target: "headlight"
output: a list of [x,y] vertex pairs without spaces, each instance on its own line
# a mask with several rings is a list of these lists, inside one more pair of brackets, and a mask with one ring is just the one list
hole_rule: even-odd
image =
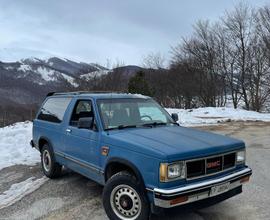
[[239,164],[245,163],[246,151],[244,150],[240,151],[238,151],[236,155],[236,163]]
[[161,163],[160,166],[160,180],[161,182],[165,182],[172,181],[178,179],[183,179],[186,177],[185,170],[185,162],[183,161],[179,161],[181,162],[170,163],[172,164],[165,163]]

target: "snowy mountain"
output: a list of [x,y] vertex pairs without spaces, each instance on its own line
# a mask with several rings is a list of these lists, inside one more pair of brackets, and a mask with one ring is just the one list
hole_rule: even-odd
[[106,70],[106,68],[96,65],[75,62],[70,60],[56,57],[51,57],[53,58],[45,59],[31,58],[23,59],[19,61],[15,62],[0,62],[0,74],[4,75],[11,76],[15,79],[23,78],[31,81],[40,85],[44,85],[52,82],[56,83],[60,83],[64,81],[69,83],[72,86],[76,87],[78,86],[74,81],[82,75],[85,74],[89,74],[93,72],[97,73],[97,72]]
[[0,106],[3,106],[19,104],[25,105],[29,104],[40,103],[46,94],[51,91],[75,90],[78,86],[77,79],[82,79],[86,80],[89,78],[99,76],[107,73],[108,69],[96,64],[89,64],[56,57],[44,59],[35,58],[33,57],[14,62],[0,62],[0,96],[2,97],[0,100]]
[[88,87],[88,83],[99,82],[106,81],[106,77],[113,78],[113,75],[119,76],[119,74],[125,75],[126,81],[137,72],[141,68],[136,66],[125,66],[112,69],[108,69],[100,65],[92,63],[78,62],[68,59],[57,57],[37,56],[40,58],[34,57],[22,59],[18,61],[13,61],[12,57],[15,57],[19,54],[11,54],[4,53],[4,55],[0,49],[0,57],[5,58],[3,62],[0,58],[0,127],[6,124],[33,118],[35,112],[47,93],[55,91],[68,91],[81,90]]
[[132,76],[138,71],[143,68],[136,66],[126,66],[115,68],[110,70],[100,65],[92,63],[77,62],[67,59],[58,57],[42,58],[31,57],[31,58],[22,59],[18,61],[12,61],[6,62],[0,61],[0,96],[2,97],[0,100],[0,111],[1,109],[1,104],[4,107],[8,105],[13,106],[17,104],[25,105],[34,104],[39,104],[47,93],[53,91],[80,90],[79,83],[83,81],[86,82],[92,79],[95,79],[108,74],[113,74],[121,72],[123,74],[128,78]]

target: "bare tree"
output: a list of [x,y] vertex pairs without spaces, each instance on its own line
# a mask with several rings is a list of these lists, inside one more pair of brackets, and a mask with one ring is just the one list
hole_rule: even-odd
[[[262,36],[265,44],[268,50],[269,53],[270,49],[270,6],[266,6],[264,7],[259,9],[258,14],[258,18],[260,22],[260,33]],[[268,53],[268,57],[270,57],[269,55]]]
[[233,44],[233,50],[235,54],[237,54],[236,58],[236,62],[239,74],[239,78],[238,79],[241,86],[241,91],[245,104],[246,109],[250,108],[248,93],[248,79],[249,75],[248,68],[248,62],[250,62],[248,59],[248,55],[250,48],[252,39],[253,27],[253,10],[247,6],[241,3],[231,12],[226,12],[226,16],[223,19],[223,23],[225,30],[228,34],[228,36]]
[[[270,64],[268,43],[267,36],[267,29],[265,26],[265,17],[262,16],[262,11],[257,12],[259,13],[254,14],[254,21],[255,29],[251,47],[249,55],[249,67],[251,74],[249,78],[249,91],[251,103],[251,109],[257,111],[261,111],[268,98],[270,97]],[[265,12],[267,12],[266,8],[264,8]]]
[[[238,108],[240,100],[244,101],[246,109],[261,111],[266,102],[270,100],[270,11],[269,7],[264,7],[258,10],[255,10],[243,4],[239,4],[234,10],[225,14],[223,18],[213,24],[208,21],[199,21],[194,26],[194,32],[191,37],[184,39],[172,49],[172,57],[169,68],[165,68],[165,57],[158,53],[151,53],[143,58],[143,63],[145,75],[145,79],[153,91],[153,94],[157,101],[166,106],[171,107],[189,108],[201,106],[225,106],[229,96],[231,97],[234,108]],[[123,67],[124,63],[117,61],[111,70],[106,75],[94,77],[86,82],[81,82],[80,86],[85,86],[91,90],[126,91],[130,75],[126,74]]]
[[217,55],[217,67],[219,70],[223,80],[223,86],[225,86],[224,93],[225,97],[224,100],[225,104],[227,100],[227,93],[229,93],[231,97],[233,104],[234,108],[237,108],[240,100],[242,96],[241,93],[240,82],[239,84],[240,79],[239,74],[237,70],[237,62],[238,51],[234,49],[234,44],[231,40],[230,38],[230,34],[227,33],[225,28],[219,24],[215,25],[216,34],[217,50],[218,50]]
[[197,70],[198,76],[197,80],[199,84],[199,93],[200,99],[204,105],[209,106],[220,106],[224,105],[224,101],[220,99],[224,95],[225,89],[223,76],[219,74],[219,65],[217,65],[218,50],[217,39],[215,32],[209,22],[210,21],[199,21],[194,27],[195,32],[192,37],[188,39],[184,39],[183,44],[177,46],[173,48],[173,52],[174,56],[173,63],[176,63],[184,59],[192,60],[193,68]]
[[153,53],[153,52],[147,55],[148,56],[143,57],[143,61],[142,63],[143,67],[150,69],[164,69],[165,67],[165,58],[160,52],[156,53]]

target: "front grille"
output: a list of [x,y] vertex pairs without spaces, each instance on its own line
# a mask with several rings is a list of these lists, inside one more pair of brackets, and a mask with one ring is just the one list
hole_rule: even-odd
[[235,166],[236,158],[236,153],[232,153],[230,154],[224,155],[224,160],[223,169],[227,169]]
[[234,152],[232,153],[231,153],[220,155],[213,156],[189,161],[186,162],[187,175],[187,179],[191,179],[205,176],[206,175],[211,175],[234,167],[235,165],[236,153]]
[[206,174],[210,174],[218,172],[222,170],[223,164],[223,157],[221,156],[217,157],[211,158],[206,159]]
[[196,161],[187,163],[187,178],[191,178],[199,176],[204,175],[205,169],[205,161],[203,160],[198,160]]

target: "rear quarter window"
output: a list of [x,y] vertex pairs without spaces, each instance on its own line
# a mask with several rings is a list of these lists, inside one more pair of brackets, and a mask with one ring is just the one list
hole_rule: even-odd
[[38,115],[37,119],[52,122],[57,123],[61,123],[63,119],[65,112],[72,98],[49,98],[43,105]]

